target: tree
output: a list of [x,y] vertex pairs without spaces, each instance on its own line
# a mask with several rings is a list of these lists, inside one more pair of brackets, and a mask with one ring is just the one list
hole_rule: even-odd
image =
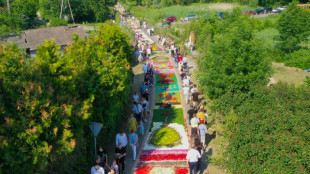
[[258,83],[264,84],[268,82],[268,77],[270,69],[270,62],[267,60],[265,52],[261,44],[257,40],[253,39],[252,30],[250,24],[242,17],[231,25],[227,32],[223,34],[218,34],[214,36],[214,41],[207,49],[205,56],[201,59],[200,66],[201,73],[200,74],[200,84],[205,87],[206,93],[212,98],[216,98],[229,91],[234,92],[240,91],[245,92],[249,91],[250,87]]
[[278,28],[280,35],[279,40],[280,38],[280,46],[283,50],[287,52],[291,52],[299,47],[299,44],[303,41],[307,39],[310,34],[310,14],[306,11],[302,10],[296,6],[296,3],[291,3],[287,10],[284,11],[281,15],[278,21]]
[[[239,93],[228,93],[220,98],[219,103],[225,108],[229,109],[234,108],[233,112],[221,111],[225,116],[224,133],[229,143],[226,153],[225,152],[227,170],[231,173],[310,173],[309,161],[309,157],[310,144],[308,140],[310,133],[310,119],[309,115],[310,109],[309,105],[310,97],[310,89],[302,87],[298,88],[281,83],[268,88],[264,86],[255,86],[240,100]],[[230,101],[241,101],[236,105]]]
[[[3,173],[21,172],[36,173],[73,173],[84,173],[92,156],[93,144],[88,143],[92,138],[89,128],[90,121],[104,122],[106,129],[102,130],[97,139],[99,143],[103,144],[111,140],[118,125],[128,101],[130,86],[131,68],[129,62],[132,52],[128,38],[121,31],[119,27],[108,24],[100,28],[98,33],[93,32],[89,38],[80,38],[76,35],[73,36],[73,43],[64,49],[63,53],[59,53],[60,48],[52,41],[47,41],[38,48],[36,57],[32,59],[28,58],[16,45],[0,44],[0,51],[0,162]],[[118,44],[119,52],[114,51],[117,47],[113,44]],[[112,33],[114,37],[107,37]],[[110,41],[114,38],[117,40]]]

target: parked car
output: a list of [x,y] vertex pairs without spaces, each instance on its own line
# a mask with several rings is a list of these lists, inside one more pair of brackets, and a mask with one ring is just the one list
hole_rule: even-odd
[[256,15],[264,13],[264,10],[263,9],[255,9],[254,12],[255,16]]
[[282,12],[284,10],[279,10],[279,9],[274,12],[274,13],[278,14]]
[[177,20],[178,19],[174,16],[168,16],[170,17],[166,17],[165,20],[166,22],[170,21],[168,22],[176,22]]
[[247,11],[246,11],[241,14],[243,15],[251,15],[255,14],[255,12],[251,10]]
[[263,11],[266,15],[266,13],[271,13],[273,9],[270,7],[265,7],[264,6]]
[[193,19],[197,19],[197,15],[195,14],[190,14],[189,16],[188,14],[185,18],[185,21],[189,21]]
[[286,9],[286,6],[280,6],[275,9],[277,9],[282,11]]

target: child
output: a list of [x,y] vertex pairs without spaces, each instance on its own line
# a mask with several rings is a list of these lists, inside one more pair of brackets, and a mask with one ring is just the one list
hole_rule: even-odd
[[140,124],[139,125],[140,129],[140,133],[143,137],[144,133],[144,127],[143,122],[144,121],[140,120]]
[[119,167],[116,162],[116,160],[114,160],[111,166],[111,169],[115,169],[116,173],[118,174],[119,172],[118,171]]

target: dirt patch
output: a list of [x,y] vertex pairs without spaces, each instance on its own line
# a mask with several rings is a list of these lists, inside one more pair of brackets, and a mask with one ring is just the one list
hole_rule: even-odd
[[290,84],[294,84],[295,86],[299,86],[305,83],[306,77],[310,77],[310,73],[308,73],[301,69],[294,67],[288,67],[283,64],[284,63],[279,63],[273,62],[272,64],[274,75],[273,73],[272,78],[276,83],[280,81]]
[[225,11],[233,9],[235,6],[234,4],[228,3],[216,3],[214,4],[210,4],[209,9],[212,10]]

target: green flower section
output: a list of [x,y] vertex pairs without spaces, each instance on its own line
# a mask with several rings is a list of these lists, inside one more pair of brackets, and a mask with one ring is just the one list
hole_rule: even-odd
[[150,142],[150,144],[157,146],[169,146],[173,145],[182,138],[180,136],[173,128],[167,127],[165,127],[158,130],[158,131],[154,133]]
[[[165,123],[165,121],[167,113],[169,114],[167,124],[172,123],[177,123],[184,126],[185,128],[185,124],[183,114],[183,109],[181,108],[172,108],[170,109],[154,109],[153,112],[153,117],[152,122],[161,122]],[[153,123],[152,126],[153,128]]]

